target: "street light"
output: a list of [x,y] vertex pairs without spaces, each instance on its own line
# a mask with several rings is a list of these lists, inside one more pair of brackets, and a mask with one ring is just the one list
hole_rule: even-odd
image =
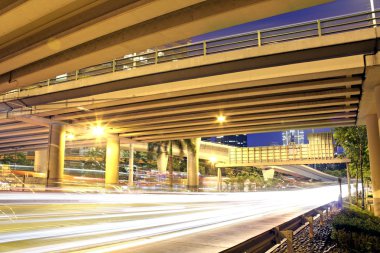
[[220,123],[224,123],[226,120],[226,116],[222,115],[220,115],[217,117],[217,121]]
[[102,127],[98,125],[99,126],[94,126],[92,129],[92,134],[96,137],[100,137],[104,135],[105,131],[104,127]]
[[72,133],[70,132],[66,134],[66,138],[70,141],[74,140],[75,139],[75,135]]

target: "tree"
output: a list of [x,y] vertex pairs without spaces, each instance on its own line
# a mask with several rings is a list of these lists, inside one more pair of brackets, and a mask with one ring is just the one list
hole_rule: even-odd
[[334,133],[334,137],[336,144],[344,148],[344,153],[351,161],[351,165],[349,169],[348,173],[354,172],[356,179],[356,186],[357,200],[358,198],[358,180],[360,175],[362,186],[362,208],[364,208],[364,180],[369,174],[369,166],[368,145],[366,127],[364,126],[357,126],[353,127],[340,127],[335,129]]
[[106,152],[104,148],[94,147],[96,148],[90,148],[86,154],[87,158],[88,157],[86,161],[84,163],[84,168],[89,169],[104,170],[105,168],[105,164]]
[[158,155],[162,153],[167,153],[168,155],[168,159],[169,181],[169,186],[171,190],[173,186],[173,148],[177,148],[179,151],[179,156],[182,157],[184,156],[184,149],[186,148],[194,152],[196,152],[195,144],[194,144],[193,140],[189,139],[186,139],[182,140],[173,140],[156,142],[148,143],[148,152],[156,152]]
[[4,154],[1,160],[0,161],[3,164],[9,164],[26,165],[32,165],[32,162],[28,160],[27,161],[26,153],[20,152],[14,152],[16,153]]

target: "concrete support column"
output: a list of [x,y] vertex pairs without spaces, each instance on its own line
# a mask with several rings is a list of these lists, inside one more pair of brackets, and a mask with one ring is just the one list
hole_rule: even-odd
[[221,168],[217,168],[217,189],[219,192],[222,191],[222,179]]
[[188,184],[188,188],[191,190],[197,190],[199,186],[199,158],[200,142],[201,140],[202,139],[198,138],[193,139],[193,140],[195,147],[195,152],[191,150],[188,147],[187,152],[187,168]]
[[370,163],[371,178],[374,202],[374,212],[376,216],[380,216],[380,144],[379,131],[378,120],[377,116],[373,114],[374,115],[368,115],[366,118],[367,133]]
[[[374,95],[377,115],[377,119],[379,128],[380,130],[380,85],[376,87],[375,86]],[[379,131],[379,135],[380,137],[380,133]]]
[[157,167],[160,173],[166,173],[167,169],[168,161],[168,154],[166,153],[162,153],[157,155]]
[[60,124],[51,124],[49,133],[48,154],[48,165],[47,185],[50,187],[60,187],[62,182],[64,171],[64,167],[65,145],[65,126]]
[[119,184],[119,169],[120,147],[120,140],[118,135],[108,135],[107,138],[106,150],[105,181],[106,186],[115,185]]
[[129,153],[129,177],[128,184],[131,188],[134,184],[134,179],[133,181],[134,173],[134,144],[130,144]]
[[47,163],[48,154],[47,150],[36,150],[34,154],[34,171],[40,173],[47,173],[47,169],[48,161]]

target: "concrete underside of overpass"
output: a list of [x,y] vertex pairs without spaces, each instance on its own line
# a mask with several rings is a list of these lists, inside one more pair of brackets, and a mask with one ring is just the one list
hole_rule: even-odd
[[[202,137],[208,136],[275,131],[286,129],[342,126],[355,125],[363,80],[378,76],[370,69],[377,68],[377,62],[369,60],[376,57],[376,46],[378,42],[378,29],[371,28],[356,31],[251,48],[187,59],[102,75],[65,83],[23,91],[18,94],[8,94],[3,97],[0,131],[0,152],[9,152],[15,148],[34,149],[46,147],[48,140],[48,125],[55,122],[66,124],[69,130],[77,132],[77,141],[88,139],[86,135],[90,126],[98,122],[107,127],[108,133],[117,133],[127,142],[148,142],[172,139]],[[223,114],[228,118],[222,125],[216,121],[216,116]]]
[[7,1],[0,6],[1,17],[0,22],[7,25],[0,34],[0,91],[6,91],[25,86],[60,74],[107,61],[123,55],[190,38],[198,35],[243,23],[304,8],[331,1],[332,0],[314,0],[310,1],[292,0],[277,1],[273,0],[240,0],[226,1],[222,4],[217,0],[171,0],[169,5],[166,0],[136,0],[120,1],[104,0],[100,1],[92,0],[84,0],[78,1],[70,0],[54,1],[40,0],[28,1],[19,0],[15,1]]
[[312,167],[304,165],[283,165],[281,166],[270,166],[270,168],[272,168],[276,171],[286,174],[298,177],[300,176],[303,177],[319,181],[336,182],[338,181],[338,178],[322,172],[312,168]]

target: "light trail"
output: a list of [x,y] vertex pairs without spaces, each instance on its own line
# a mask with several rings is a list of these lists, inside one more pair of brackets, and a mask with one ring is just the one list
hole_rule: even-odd
[[[338,199],[339,191],[338,185],[304,190],[271,192],[233,193],[184,193],[170,194],[166,193],[158,194],[78,194],[38,193],[34,194],[22,193],[0,193],[0,201],[5,206],[0,206],[1,213],[0,218],[0,252],[71,252],[81,250],[85,252],[109,252],[123,250],[149,242],[156,243],[160,241],[193,233],[227,226],[244,221],[254,221],[265,215],[270,215],[282,213],[301,213]],[[17,217],[10,220],[8,216]]]

